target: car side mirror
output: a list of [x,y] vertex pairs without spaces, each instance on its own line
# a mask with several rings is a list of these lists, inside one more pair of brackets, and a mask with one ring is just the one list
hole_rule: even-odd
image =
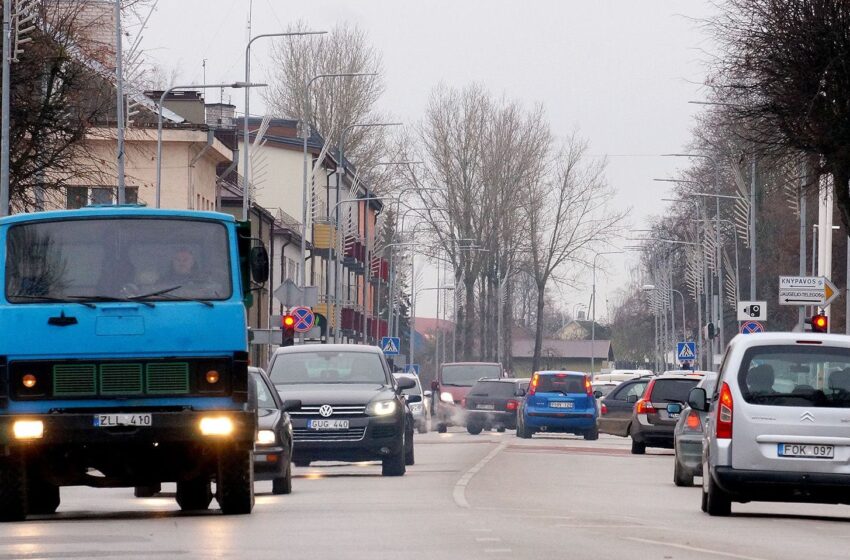
[[672,415],[676,415],[681,413],[683,409],[683,406],[679,403],[668,403],[667,408],[667,412]]
[[407,402],[410,403],[418,403],[422,401],[422,397],[423,396],[414,394],[412,395],[407,395]]
[[298,399],[288,399],[283,402],[282,409],[283,412],[288,412],[300,410],[302,406],[302,401]]
[[707,412],[708,408],[707,395],[705,389],[697,387],[690,390],[688,397],[688,405],[693,409],[702,412]]
[[397,386],[399,391],[415,388],[417,383],[412,379],[407,377],[402,377],[397,379]]
[[433,394],[432,391],[428,390],[427,390],[425,391],[424,392],[424,396],[428,398],[430,398],[432,395]]
[[268,252],[264,246],[255,246],[251,248],[249,255],[249,263],[252,279],[259,284],[265,283],[269,277],[269,269],[270,269]]
[[636,403],[638,399],[637,395],[629,395],[626,400],[626,402],[632,404]]
[[526,396],[527,392],[526,389],[522,388],[517,391],[516,395],[521,397]]
[[603,394],[600,390],[596,390],[593,394],[596,399],[600,398],[604,395]]

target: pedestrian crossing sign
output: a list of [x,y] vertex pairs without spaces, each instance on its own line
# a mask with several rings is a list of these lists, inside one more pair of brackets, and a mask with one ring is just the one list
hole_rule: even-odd
[[388,356],[393,355],[398,355],[400,352],[400,337],[383,337],[381,343],[381,348],[384,354]]
[[688,362],[696,360],[696,346],[694,342],[677,342],[677,360],[681,362]]

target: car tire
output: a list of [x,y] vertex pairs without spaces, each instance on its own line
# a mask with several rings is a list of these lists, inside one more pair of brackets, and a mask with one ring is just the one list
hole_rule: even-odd
[[598,428],[594,427],[584,433],[584,439],[593,441],[599,439],[599,435]]
[[204,476],[189,480],[177,482],[176,501],[182,511],[200,511],[207,510],[212,500],[212,494],[210,481]]
[[160,482],[155,484],[138,486],[134,487],[134,496],[137,498],[149,498],[162,491]]
[[439,433],[446,433],[447,431],[447,425],[443,423],[438,423],[436,431]]
[[26,469],[23,457],[14,453],[8,457],[0,458],[0,521],[18,521],[26,519],[28,502],[27,497]]
[[254,503],[253,457],[251,450],[233,449],[231,450],[223,450],[219,456],[217,484],[218,500],[222,512],[226,515],[242,515],[251,513]]
[[482,432],[483,428],[481,425],[472,423],[467,425],[467,430],[469,434],[476,435],[480,434]]
[[523,439],[531,439],[532,435],[531,431],[527,428],[524,421],[520,418],[518,422],[517,428],[516,432],[517,436]]
[[715,482],[709,473],[704,475],[707,476],[707,491],[703,490],[705,506],[705,512],[712,516],[729,516],[731,513],[731,499]]
[[674,484],[679,487],[690,487],[694,485],[694,476],[688,473],[678,460],[679,459],[674,459]]
[[399,448],[398,452],[383,458],[382,463],[382,476],[401,476],[405,474],[406,470],[406,442],[402,439],[402,444]]
[[60,504],[60,490],[58,486],[42,480],[35,479],[31,476],[28,482],[27,494],[28,504],[28,514],[41,515],[46,515],[55,513]]
[[497,432],[500,433],[504,433],[506,431],[506,427],[502,426],[501,426],[497,428]]
[[272,484],[272,491],[274,495],[287,495],[292,493],[292,467],[291,463],[287,467],[285,476],[273,479]]
[[411,444],[405,452],[405,466],[413,466],[415,463],[415,459],[414,446]]
[[646,450],[646,444],[642,442],[639,442],[632,438],[631,447],[631,454],[640,455],[645,454]]

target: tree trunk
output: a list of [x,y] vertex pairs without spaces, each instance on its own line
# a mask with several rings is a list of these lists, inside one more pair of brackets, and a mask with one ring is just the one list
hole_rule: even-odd
[[[512,305],[504,305],[503,310],[503,353],[502,358],[505,369],[509,371],[513,371],[513,360],[512,337],[513,328],[515,319]],[[513,302],[514,290],[513,281],[507,277],[505,280],[506,302]]]
[[533,357],[532,362],[532,372],[539,371],[541,358],[543,335],[544,303],[544,286],[541,286],[538,282],[537,289],[537,299],[535,333],[535,340]]

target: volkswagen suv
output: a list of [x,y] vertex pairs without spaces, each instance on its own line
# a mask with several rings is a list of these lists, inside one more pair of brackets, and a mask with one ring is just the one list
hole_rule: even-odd
[[702,510],[711,515],[730,515],[732,502],[764,501],[850,504],[850,336],[806,333],[765,333],[736,336],[728,346],[715,388],[710,395],[702,388],[694,388],[688,397],[692,409],[708,412],[703,441],[703,479]]

